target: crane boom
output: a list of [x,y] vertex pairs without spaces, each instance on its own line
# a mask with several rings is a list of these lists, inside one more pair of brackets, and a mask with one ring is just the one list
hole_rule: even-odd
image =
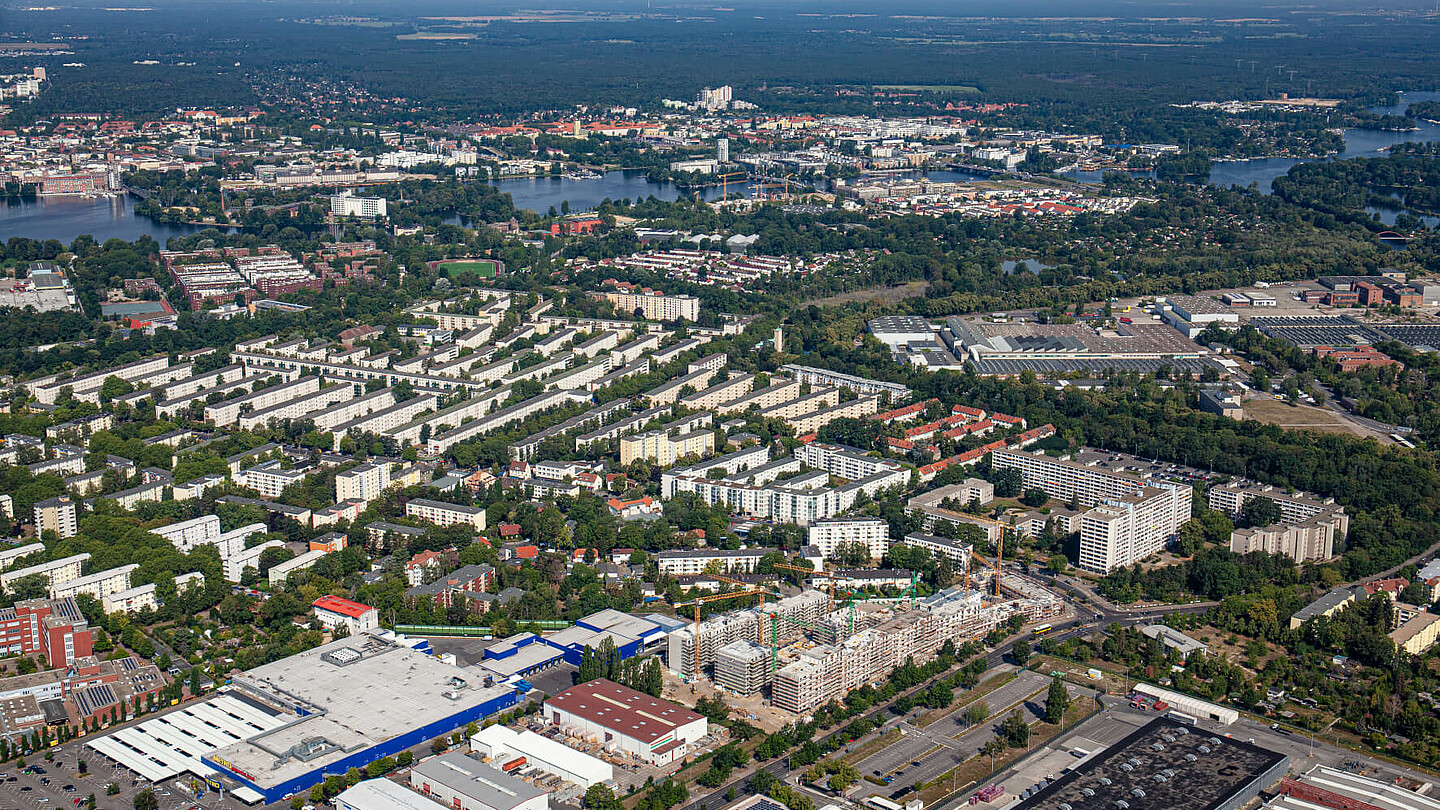
[[734,598],[753,596],[760,596],[763,603],[764,595],[769,592],[764,588],[753,587],[746,590],[723,593],[700,597],[684,602],[674,604],[675,608],[694,606],[694,623],[692,627],[692,645],[694,656],[694,671],[692,677],[698,679],[701,670],[700,663],[698,624],[700,623],[700,610],[702,605]]

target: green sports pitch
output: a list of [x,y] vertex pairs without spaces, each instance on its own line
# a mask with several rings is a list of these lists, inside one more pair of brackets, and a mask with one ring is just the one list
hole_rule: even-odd
[[459,260],[441,262],[437,269],[443,269],[453,273],[473,273],[482,277],[495,278],[497,271],[497,262],[490,260]]

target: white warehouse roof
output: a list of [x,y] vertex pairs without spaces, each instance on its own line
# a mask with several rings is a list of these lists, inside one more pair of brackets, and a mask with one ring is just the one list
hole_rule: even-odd
[[595,784],[612,782],[614,774],[612,764],[527,730],[519,733],[506,726],[490,725],[471,737],[472,750],[497,759],[504,759],[512,756],[525,756],[530,764],[568,780],[572,777],[585,788]]
[[1238,721],[1240,714],[1235,710],[1169,690],[1143,683],[1135,685],[1134,692],[1152,696],[1169,704],[1172,709],[1202,719],[1207,719],[1229,725]]

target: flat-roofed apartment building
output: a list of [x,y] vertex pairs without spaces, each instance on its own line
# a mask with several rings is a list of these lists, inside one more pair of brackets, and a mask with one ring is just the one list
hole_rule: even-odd
[[693,322],[698,321],[701,302],[698,297],[687,295],[669,295],[607,291],[590,294],[596,298],[609,302],[618,313],[631,314],[638,312],[640,316],[648,320],[669,321],[687,320]]
[[637,460],[646,459],[654,461],[661,466],[670,466],[681,458],[692,455],[703,456],[714,451],[715,443],[713,430],[699,429],[673,435],[663,430],[622,437],[619,442],[621,466],[627,466]]
[[469,524],[479,531],[484,530],[486,526],[486,514],[485,509],[424,499],[412,499],[406,503],[406,516],[416,518],[440,526],[446,526],[458,524]]
[[765,553],[774,549],[757,548],[735,550],[707,549],[664,551],[654,555],[659,573],[674,576],[692,575],[702,573],[712,563],[716,564],[723,570],[731,572],[752,572]]
[[1267,486],[1246,486],[1229,485],[1213,487],[1207,491],[1207,503],[1210,508],[1234,516],[1239,515],[1247,501],[1262,497],[1270,499],[1280,508],[1282,523],[1300,523],[1320,515],[1334,515],[1338,523],[1338,530],[1342,535],[1348,532],[1348,518],[1343,507],[1332,500],[1325,500],[1302,493],[1290,493]]
[[825,559],[834,559],[849,547],[859,547],[864,549],[870,560],[879,561],[889,550],[889,525],[885,520],[877,518],[834,518],[816,521],[808,526],[807,545],[818,548]]
[[1162,550],[1166,542],[1191,515],[1193,490],[1190,486],[1109,469],[1098,462],[1089,464],[1017,450],[999,449],[992,453],[992,463],[996,469],[1017,469],[1021,474],[1023,488],[1041,488],[1053,499],[1074,501],[1080,508],[1089,510],[1081,518],[1080,567],[1101,573],[1132,564]]
[[335,480],[337,501],[356,500],[367,502],[378,498],[390,484],[390,465],[386,463],[378,463],[370,462],[337,474]]

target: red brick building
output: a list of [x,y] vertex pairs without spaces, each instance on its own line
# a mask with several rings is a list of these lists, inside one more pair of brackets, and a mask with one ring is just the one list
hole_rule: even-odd
[[79,658],[91,656],[93,652],[92,634],[87,621],[73,598],[55,600],[41,599],[20,601],[12,608],[0,609],[0,652],[24,655],[42,654],[51,667],[66,667]]

